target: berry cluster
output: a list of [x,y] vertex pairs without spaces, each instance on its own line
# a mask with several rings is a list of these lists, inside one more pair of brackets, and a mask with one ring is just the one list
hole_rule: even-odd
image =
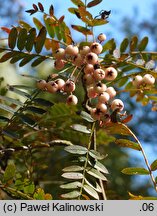
[[139,75],[135,76],[132,82],[133,86],[137,87],[135,88],[140,88],[140,86],[146,87],[147,86],[153,85],[155,83],[155,79],[153,75],[149,74],[145,74],[143,77]]
[[[91,103],[90,109],[89,109],[92,116],[95,120],[105,121],[110,119],[111,112],[116,110],[119,112],[123,111],[124,106],[123,102],[119,99],[113,99],[116,95],[116,91],[112,86],[108,87],[104,82],[112,81],[116,78],[118,74],[116,69],[112,66],[108,67],[102,66],[99,57],[103,49],[101,43],[106,39],[106,35],[100,34],[98,37],[98,42],[94,42],[87,46],[79,47],[75,45],[68,45],[65,49],[61,48],[57,49],[53,56],[55,60],[54,65],[55,69],[60,70],[64,68],[65,64],[70,62],[72,64],[82,72],[83,72],[83,81],[86,93],[87,93],[87,98]],[[70,78],[65,81],[59,78],[59,79],[52,81],[47,82],[43,80],[38,81],[37,86],[39,89],[46,90],[51,93],[54,93],[58,91],[65,92],[69,95],[67,99],[67,104],[71,105],[77,105],[78,101],[77,97],[73,93],[75,90],[75,82]],[[96,104],[92,104],[93,98],[95,102],[96,100]]]

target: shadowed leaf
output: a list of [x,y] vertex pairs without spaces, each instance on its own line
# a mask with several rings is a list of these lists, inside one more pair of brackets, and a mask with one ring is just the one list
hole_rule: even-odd
[[101,3],[103,1],[101,0],[94,0],[90,2],[87,4],[88,9],[89,8],[95,6]]
[[74,172],[66,172],[68,173],[64,173],[63,172],[62,177],[69,179],[82,179],[83,178],[83,174],[82,173]]
[[92,31],[91,30],[86,28],[82,26],[76,25],[71,25],[72,28],[77,31],[85,35],[93,35]]
[[47,32],[45,27],[42,27],[41,30],[40,30],[38,35],[35,41],[34,47],[35,45],[35,50],[38,54],[39,53],[41,52],[45,42],[46,38],[46,34]]
[[62,194],[61,197],[65,199],[72,199],[76,198],[80,196],[80,192],[78,191],[74,191],[64,194]]
[[82,146],[76,145],[72,145],[74,146],[69,146],[64,148],[64,150],[70,153],[74,154],[78,154],[83,155],[87,153],[87,148],[86,148]]
[[17,37],[18,33],[16,28],[15,27],[11,29],[8,39],[8,44],[9,48],[14,49],[16,45]]

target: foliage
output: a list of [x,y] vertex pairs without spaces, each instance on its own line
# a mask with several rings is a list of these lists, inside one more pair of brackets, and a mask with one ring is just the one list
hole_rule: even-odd
[[[55,62],[54,67],[54,72],[43,80],[36,81],[34,86],[26,85],[8,85],[8,90],[25,98],[25,102],[9,97],[4,94],[0,96],[0,108],[2,111],[0,118],[0,131],[1,135],[0,154],[0,188],[12,197],[22,199],[53,199],[53,194],[46,194],[40,183],[48,180],[46,176],[42,175],[49,165],[48,158],[54,159],[53,155],[57,149],[60,153],[57,159],[61,165],[62,173],[61,170],[53,173],[57,182],[60,178],[59,184],[61,191],[57,196],[66,199],[107,199],[106,193],[109,175],[112,179],[112,169],[108,171],[105,165],[105,161],[110,157],[110,152],[104,154],[100,153],[99,149],[102,144],[113,142],[118,146],[141,152],[145,162],[145,167],[123,167],[122,173],[128,175],[145,175],[149,176],[153,184],[155,191],[157,191],[157,184],[154,176],[154,172],[157,168],[157,160],[149,164],[146,154],[140,142],[136,136],[126,124],[130,122],[134,115],[121,111],[124,107],[123,103],[118,104],[119,107],[113,108],[113,99],[103,105],[109,109],[108,113],[103,114],[98,104],[98,87],[104,84],[108,87],[115,86],[117,95],[126,92],[132,97],[136,97],[136,101],[145,106],[151,103],[152,107],[152,111],[156,111],[157,104],[156,87],[154,83],[150,83],[148,77],[154,79],[157,77],[155,67],[157,56],[157,52],[148,52],[147,47],[149,39],[145,36],[141,41],[137,36],[133,36],[130,40],[126,38],[123,40],[118,48],[114,38],[104,42],[99,39],[99,44],[102,48],[99,57],[99,62],[96,62],[94,69],[104,69],[106,78],[102,82],[94,81],[97,88],[96,96],[90,98],[88,90],[91,86],[86,83],[84,72],[86,63],[77,64],[75,61],[78,56],[64,58],[64,67],[57,69],[57,60],[56,56],[59,48],[66,49],[69,45],[76,48],[80,51],[87,45],[91,50],[95,41],[94,28],[97,26],[107,24],[110,11],[101,11],[99,15],[93,16],[90,12],[90,8],[95,6],[102,2],[97,0],[87,2],[71,0],[75,7],[69,8],[69,12],[82,21],[82,25],[71,25],[71,28],[64,21],[64,16],[56,17],[53,5],[50,6],[48,14],[41,3],[33,4],[32,9],[25,11],[31,15],[38,13],[43,13],[42,21],[33,17],[34,26],[30,26],[27,22],[20,20],[19,25],[9,28],[1,27],[8,35],[8,46],[0,46],[0,51],[2,55],[0,59],[1,63],[8,61],[12,64],[19,62],[19,67],[22,67],[30,62],[33,68],[46,61]],[[56,78],[67,80],[74,84],[78,85],[79,90],[82,94],[79,99],[78,105],[74,107],[74,102],[70,100],[66,100],[67,95],[72,96],[75,89],[65,91],[68,85],[53,92],[56,82]],[[85,40],[76,45],[71,33],[72,28],[85,36]],[[107,71],[112,68],[112,73],[117,73],[114,79],[107,79]],[[139,76],[148,82],[143,82],[139,85],[135,85],[135,79]],[[130,199],[143,199],[147,197],[140,196],[135,196],[129,192]],[[26,79],[38,79],[32,75],[28,75]],[[86,57],[89,53],[84,57],[87,61],[92,59]],[[93,36],[93,41],[89,40],[89,36]],[[58,102],[57,97],[63,98]],[[47,100],[48,94],[52,96]],[[93,111],[96,105],[96,112]],[[151,197],[153,200],[157,197]]]

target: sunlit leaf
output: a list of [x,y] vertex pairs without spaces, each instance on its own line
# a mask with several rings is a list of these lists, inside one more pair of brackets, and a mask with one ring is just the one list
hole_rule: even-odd
[[66,172],[68,173],[64,173],[63,172],[62,177],[69,179],[82,179],[83,178],[83,174],[82,173],[74,172]]
[[95,181],[91,182],[93,183],[89,182],[90,181],[85,178],[85,180],[86,184],[93,188],[94,190],[100,193],[102,192],[102,190],[99,184]]
[[141,148],[139,144],[129,140],[125,139],[117,139],[115,142],[118,146],[123,147],[130,148],[136,150],[141,151]]
[[88,194],[98,200],[99,199],[99,195],[98,194],[93,188],[88,185],[84,185],[83,188]]
[[74,146],[69,146],[64,148],[64,150],[70,153],[74,154],[78,154],[82,155],[86,154],[88,150],[86,150],[88,149],[82,146],[76,145],[72,145]]
[[105,19],[93,19],[92,21],[92,25],[90,26],[98,26],[103,25],[108,23],[109,22]]
[[[55,34],[55,33],[54,25],[52,23],[52,19],[48,17],[45,15],[44,18],[44,20],[46,27],[48,33],[51,38],[54,38]],[[56,22],[55,19],[54,22]]]
[[116,134],[127,135],[131,135],[132,137],[132,135],[126,126],[126,125],[123,124],[119,122],[117,123],[112,123],[108,124],[105,128],[106,129],[104,130],[110,134]]
[[157,197],[144,197],[140,195],[136,196],[138,195],[133,195],[133,194],[129,192],[130,199],[128,200],[157,200]]
[[89,153],[89,154],[92,158],[100,160],[104,159],[105,156],[94,150],[90,150]]
[[71,126],[74,130],[87,134],[90,134],[91,133],[89,128],[88,130],[87,127],[83,125],[77,124],[75,124]]
[[103,1],[101,0],[94,0],[90,2],[87,4],[88,9],[89,8],[95,6],[101,3]]
[[18,21],[21,26],[22,27],[27,29],[28,30],[32,28],[28,23],[22,20],[20,20]]
[[130,168],[125,168],[121,171],[123,174],[130,175],[149,175],[149,171],[147,169],[143,168],[132,167]]
[[86,172],[90,175],[94,177],[102,180],[107,181],[107,178],[101,173],[97,170],[93,168],[87,168]]
[[5,96],[1,96],[0,94],[0,99],[8,102],[19,106],[23,106],[23,103],[20,101],[13,98],[12,98]]
[[150,167],[151,167],[152,172],[153,171],[157,170],[157,160],[153,161],[153,162]]
[[61,187],[59,188],[66,189],[76,189],[82,187],[82,183],[77,181],[69,183],[59,186]]
[[71,0],[72,3],[78,6],[85,6],[83,2],[80,0]]
[[0,109],[1,109],[13,114],[15,113],[15,110],[9,106],[4,104],[0,103]]
[[104,173],[105,174],[109,174],[108,170],[107,169],[103,164],[98,161],[96,161],[95,165],[94,163],[94,168]]
[[116,40],[112,39],[108,41],[103,45],[103,48],[102,53],[106,51],[113,51],[116,47],[115,41]]
[[62,194],[61,197],[65,199],[72,199],[76,198],[80,196],[80,192],[78,191],[74,191],[64,194]]
[[77,114],[80,115],[81,117],[82,118],[89,122],[94,122],[94,120],[89,113],[85,112],[86,111],[82,111]]
[[15,88],[13,86],[10,86],[7,88],[11,91],[16,93],[17,94],[21,95],[22,96],[30,99],[31,97],[31,95],[25,92]]
[[3,182],[7,183],[8,181],[13,180],[14,176],[15,176],[16,168],[14,164],[12,163],[10,164],[8,164],[5,170],[3,177]]
[[73,165],[71,166],[66,167],[61,171],[66,172],[73,172],[82,171],[83,169],[84,168],[77,165]]
[[93,32],[89,29],[86,28],[82,26],[76,25],[71,25],[72,28],[77,31],[80,32],[85,35],[93,35]]
[[43,26],[43,25],[40,20],[35,17],[33,17],[33,21],[38,30],[40,30]]

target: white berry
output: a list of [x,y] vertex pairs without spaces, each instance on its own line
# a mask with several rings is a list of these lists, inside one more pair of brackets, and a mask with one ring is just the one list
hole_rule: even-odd
[[101,44],[96,42],[95,42],[91,44],[90,48],[91,52],[92,52],[98,55],[99,54],[102,52],[102,48],[103,49]]
[[117,110],[118,111],[122,111],[124,109],[124,105],[122,101],[120,99],[117,99],[113,100],[111,104],[111,108],[113,111]]
[[40,90],[44,90],[46,86],[46,81],[44,80],[40,80],[38,81],[37,82],[37,88],[42,89]]
[[97,37],[100,42],[102,42],[106,40],[106,35],[102,33],[97,36],[99,37]]
[[68,96],[66,103],[69,105],[76,105],[78,103],[78,99],[75,95],[72,95]]
[[117,77],[117,73],[118,74],[116,69],[112,67],[108,67],[105,71],[105,78],[107,81],[111,81],[113,80]]
[[72,45],[68,45],[65,49],[65,53],[68,55],[72,56],[76,56],[79,52],[79,50],[77,46]]
[[98,59],[98,58],[97,54],[96,54],[92,52],[91,52],[87,54],[85,59],[86,61],[86,63],[90,64],[94,64],[93,65],[97,63]]
[[116,96],[116,92],[114,88],[112,87],[108,87],[106,90],[106,91],[109,95],[111,99],[112,98]]
[[103,92],[99,94],[98,99],[99,103],[105,103],[109,101],[110,97],[110,96],[107,92]]
[[153,85],[155,83],[155,79],[153,75],[149,74],[145,74],[142,80],[142,82],[148,85]]

